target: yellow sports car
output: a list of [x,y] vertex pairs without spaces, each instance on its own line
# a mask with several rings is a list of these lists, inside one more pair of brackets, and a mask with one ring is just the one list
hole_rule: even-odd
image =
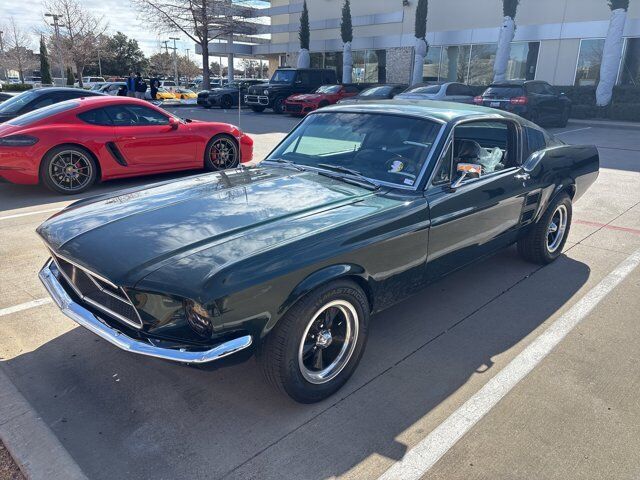
[[197,99],[197,94],[193,91],[189,89],[179,88],[175,90],[174,95],[176,99],[182,100],[186,100]]
[[163,88],[159,88],[156,95],[156,100],[174,100],[177,98],[175,94]]

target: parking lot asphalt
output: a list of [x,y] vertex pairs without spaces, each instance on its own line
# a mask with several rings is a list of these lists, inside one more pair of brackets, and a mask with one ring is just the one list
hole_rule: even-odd
[[[36,274],[48,255],[33,231],[39,223],[71,201],[37,188],[0,184],[0,367],[90,479],[250,478],[261,479],[374,478],[404,471],[398,478],[638,478],[640,474],[640,321],[640,268],[633,269],[587,310],[583,307],[640,248],[640,130],[571,125],[554,133],[568,143],[595,143],[600,147],[602,171],[597,182],[574,207],[574,223],[563,256],[545,268],[525,263],[512,248],[448,277],[411,298],[374,317],[366,353],[355,375],[339,393],[318,405],[300,405],[267,389],[253,360],[218,370],[197,369],[132,355],[116,349],[63,316],[48,300]],[[547,332],[579,311],[580,321],[508,391],[503,391],[494,407],[481,416],[466,407],[524,357]],[[299,120],[281,116],[243,111],[239,125],[256,140],[256,159],[262,158]],[[237,112],[183,108],[175,111],[185,117],[238,123]],[[434,433],[443,433],[447,446],[429,465],[423,453]],[[172,175],[105,183],[92,192],[114,190],[176,176]],[[455,442],[448,427],[461,411],[467,427]]]

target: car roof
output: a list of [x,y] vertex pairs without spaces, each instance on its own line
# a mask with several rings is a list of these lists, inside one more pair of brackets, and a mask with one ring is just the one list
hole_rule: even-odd
[[515,115],[502,111],[480,106],[459,103],[424,100],[411,100],[394,99],[390,100],[379,100],[357,104],[341,104],[325,107],[320,112],[343,112],[396,114],[417,117],[421,117],[446,123],[467,117],[501,118],[516,119]]
[[63,87],[45,87],[41,88],[29,90],[39,95],[50,93],[61,92],[81,92],[86,94],[90,96],[98,96],[103,95],[95,91],[92,91],[79,88]]

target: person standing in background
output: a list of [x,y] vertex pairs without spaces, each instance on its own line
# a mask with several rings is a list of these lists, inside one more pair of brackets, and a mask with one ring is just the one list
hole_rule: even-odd
[[142,77],[141,76],[140,72],[136,72],[135,85],[135,97],[139,99],[143,99],[145,98],[145,94],[148,88],[146,83]]
[[157,79],[157,74],[154,73],[151,79],[150,80],[150,88],[151,98],[152,100],[156,100],[156,96],[159,88],[160,86],[160,82],[158,78]]
[[131,97],[135,97],[135,78],[133,72],[130,72],[130,73],[126,81],[127,95],[127,96]]

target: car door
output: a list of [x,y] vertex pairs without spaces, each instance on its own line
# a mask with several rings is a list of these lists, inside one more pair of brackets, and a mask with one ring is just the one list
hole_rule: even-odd
[[115,143],[128,164],[151,169],[167,170],[184,168],[202,164],[203,160],[195,158],[197,149],[198,137],[192,133],[189,124],[180,123],[175,129],[170,123],[168,115],[149,107],[133,104],[122,104],[107,107],[106,109],[115,127]]
[[[519,125],[511,121],[474,121],[461,123],[453,130],[425,194],[429,204],[431,221],[428,252],[428,278],[433,279],[450,272],[513,242],[516,237],[529,187],[524,179],[521,164],[521,134]],[[494,148],[505,149],[505,153],[502,162],[478,178],[470,178],[457,183],[456,164],[462,162],[476,162],[465,157],[456,148],[470,140],[478,144],[485,151]]]

